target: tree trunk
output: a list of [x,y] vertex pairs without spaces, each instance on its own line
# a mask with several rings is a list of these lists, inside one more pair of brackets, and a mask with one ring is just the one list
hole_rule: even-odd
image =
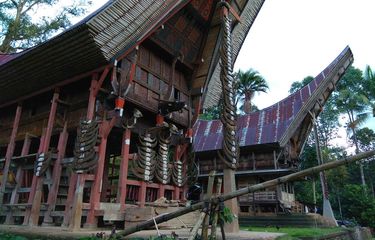
[[341,202],[340,196],[338,193],[337,196],[338,202],[340,217],[342,221],[343,219],[342,211]]
[[[363,162],[361,161],[359,162],[360,168],[360,173],[362,186],[365,187],[366,185],[364,173],[364,169]],[[356,154],[360,153],[360,148],[359,150],[358,142],[355,129],[354,130],[354,126],[353,128],[352,126],[353,138],[355,144],[356,150]]]
[[245,114],[247,114],[251,113],[252,106],[251,102],[252,96],[251,98],[252,94],[250,93],[245,93],[244,102],[244,110]]
[[[354,123],[354,114],[351,110],[350,113],[348,110],[349,119],[350,123],[352,123],[351,127],[350,127],[352,131],[353,136],[353,140],[355,145],[356,151],[355,149],[356,154],[360,153],[360,151],[356,134]],[[363,187],[366,187],[365,177],[364,174],[363,163],[361,160],[359,163],[360,167],[360,171],[361,181]]]
[[247,114],[251,113],[251,102],[249,100],[245,100],[244,103],[244,110],[245,114]]
[[23,11],[24,1],[23,3],[22,1],[18,3],[17,8],[16,15],[13,23],[9,24],[8,28],[3,41],[0,46],[0,52],[5,53],[10,53],[12,49],[11,45],[13,40],[14,40],[18,30],[20,28],[22,9]]

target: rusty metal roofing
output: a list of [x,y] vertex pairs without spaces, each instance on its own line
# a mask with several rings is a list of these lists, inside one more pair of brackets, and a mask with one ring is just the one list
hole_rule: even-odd
[[20,55],[18,54],[1,54],[0,52],[0,65],[4,64],[9,61],[10,61]]
[[167,20],[170,15],[177,11],[190,1],[186,0],[165,0],[161,1],[143,0],[111,0],[95,12],[64,32],[16,57],[5,56],[1,57],[0,68],[0,105],[27,94],[57,85],[63,81],[98,68],[109,63],[124,50],[128,50],[154,30],[163,20]]
[[[283,147],[288,140],[298,128],[310,110],[316,112],[315,106],[317,101],[321,101],[321,96],[328,91],[333,91],[333,87],[349,66],[353,60],[353,56],[349,47],[346,47],[334,61],[326,68],[321,73],[316,76],[314,80],[300,90],[294,93],[277,103],[260,111],[238,117],[237,122],[237,136],[241,147],[262,144],[270,144],[275,143]],[[216,150],[221,148],[223,139],[222,130],[222,123],[218,120],[207,121],[205,120],[198,120],[194,126],[194,146],[195,152],[200,152]],[[318,104],[325,104],[325,100]]]

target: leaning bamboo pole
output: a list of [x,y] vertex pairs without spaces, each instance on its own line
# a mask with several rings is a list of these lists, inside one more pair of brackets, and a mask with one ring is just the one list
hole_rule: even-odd
[[304,170],[271,180],[244,188],[238,190],[233,192],[228,193],[218,197],[212,197],[204,200],[192,205],[170,213],[163,215],[157,217],[136,225],[118,233],[121,236],[125,236],[154,226],[155,222],[158,224],[188,213],[199,209],[203,209],[206,203],[210,202],[213,204],[217,204],[222,201],[224,201],[244,195],[250,193],[281,184],[294,180],[300,179],[306,176],[315,174],[322,171],[334,168],[347,164],[352,163],[371,156],[375,155],[375,150],[371,150],[371,151],[360,153],[356,155],[342,159],[343,160],[334,161]]

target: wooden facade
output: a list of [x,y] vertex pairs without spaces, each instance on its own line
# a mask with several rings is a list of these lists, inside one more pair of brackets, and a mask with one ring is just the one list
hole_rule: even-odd
[[[30,226],[55,225],[75,229],[100,226],[109,221],[123,222],[127,207],[135,205],[142,207],[162,197],[175,200],[184,201],[189,168],[192,137],[192,127],[205,101],[209,82],[218,80],[213,78],[215,69],[219,66],[218,51],[220,44],[220,11],[217,0],[139,1],[116,0],[109,2],[76,25],[39,46],[14,54],[0,54],[0,166],[2,170],[0,194],[0,222],[7,224],[21,224]],[[234,23],[233,30],[243,35],[234,47],[237,53],[244,39],[264,1],[229,0],[233,14]],[[139,162],[142,157],[142,146],[147,146],[145,158],[149,160],[148,149],[157,152],[161,145],[160,135],[169,134],[169,130],[172,136],[168,143],[167,165],[161,165],[171,177],[165,182],[149,174],[154,164],[161,164],[157,161],[146,164],[139,175]],[[141,142],[151,138],[157,139],[157,145],[150,146]],[[240,29],[236,28],[240,17],[246,17]]]

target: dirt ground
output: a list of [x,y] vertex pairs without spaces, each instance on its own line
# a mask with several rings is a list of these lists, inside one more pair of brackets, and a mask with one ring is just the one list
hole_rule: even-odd
[[[89,230],[83,229],[79,231],[72,232],[65,228],[57,227],[30,227],[26,226],[4,225],[0,225],[0,232],[7,232],[24,236],[37,237],[41,237],[44,239],[53,239],[57,240],[70,239],[77,239],[83,237],[95,236],[99,232],[104,232],[105,236],[109,236],[111,232],[110,230],[101,230],[103,229]],[[272,240],[284,234],[280,233],[253,232],[245,231],[241,231],[235,234],[227,233],[227,239],[238,239],[267,240]],[[175,229],[171,230],[160,230],[160,234],[170,236],[173,231],[182,239],[188,239],[190,229]],[[129,238],[138,237],[147,238],[151,236],[157,236],[158,232],[155,230],[148,230],[146,231],[142,231],[128,236],[127,239]]]

